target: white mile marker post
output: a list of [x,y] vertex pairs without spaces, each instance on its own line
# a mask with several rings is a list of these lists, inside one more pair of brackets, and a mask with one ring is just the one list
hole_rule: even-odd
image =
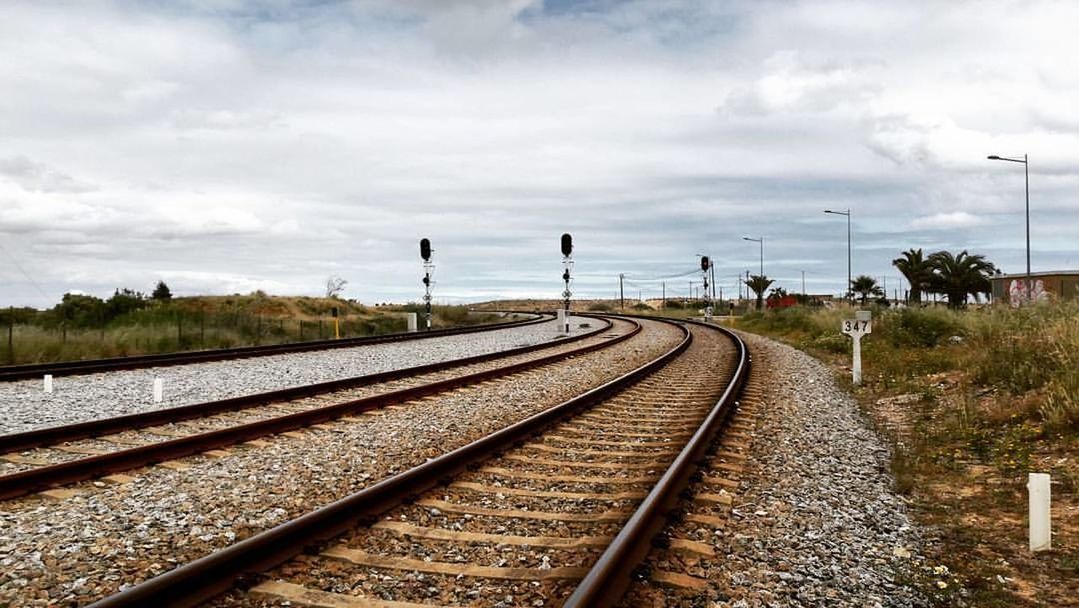
[[154,403],[161,403],[163,400],[163,381],[159,378],[155,378],[153,382],[153,399]]
[[1050,514],[1051,500],[1050,475],[1046,473],[1029,473],[1027,486],[1029,494],[1029,550],[1034,552],[1051,550],[1051,518]]
[[53,384],[53,374],[45,374],[43,382],[43,389],[46,394],[52,394],[54,389]]
[[841,322],[841,332],[851,336],[853,341],[852,381],[854,385],[860,385],[862,378],[861,353],[860,343],[863,336],[870,334],[872,330],[871,311],[856,311],[856,319],[846,319]]

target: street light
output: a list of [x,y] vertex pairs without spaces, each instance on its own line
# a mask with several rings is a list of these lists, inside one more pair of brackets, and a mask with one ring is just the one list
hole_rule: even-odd
[[763,269],[763,245],[764,241],[763,236],[759,238],[743,237],[743,240],[754,242],[758,242],[760,245],[760,274],[763,278],[764,274]]
[[851,305],[853,306],[853,292],[851,288],[852,283],[851,266],[851,213],[849,207],[845,212],[841,211],[828,210],[824,210],[824,213],[829,214],[842,215],[847,217],[848,231],[848,297]]
[[990,160],[995,160],[1022,163],[1024,166],[1025,177],[1026,211],[1026,272],[1027,302],[1032,302],[1032,284],[1030,254],[1030,230],[1029,197],[1029,178],[1028,157],[1025,153],[1022,159],[1003,157],[996,155],[991,155],[987,157]]

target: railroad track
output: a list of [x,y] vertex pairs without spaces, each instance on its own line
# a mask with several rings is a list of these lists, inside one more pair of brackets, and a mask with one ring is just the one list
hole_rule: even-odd
[[602,320],[599,328],[575,336],[509,350],[432,364],[234,398],[0,436],[0,460],[6,461],[7,474],[0,476],[0,499],[12,498],[68,484],[199,453],[211,453],[224,447],[360,414],[364,412],[485,382],[612,346],[639,333],[639,322]]
[[[741,342],[719,328],[694,324],[684,328],[684,339],[661,357],[595,389],[305,515],[98,602],[95,606],[187,606],[209,601],[216,606],[306,605],[311,606],[386,606],[511,604],[585,606],[613,605],[630,581],[629,575],[651,549],[650,540],[665,524],[665,518],[735,404],[734,400],[748,373],[748,357]],[[668,543],[669,550],[682,550],[688,543]]]
[[516,313],[533,317],[522,320],[410,333],[397,333],[351,338],[308,341],[296,343],[241,347],[86,360],[49,363],[0,366],[0,382],[40,378],[47,374],[56,377],[114,371],[179,365],[331,349],[335,349],[474,333],[537,324],[553,319],[554,315],[547,313]]

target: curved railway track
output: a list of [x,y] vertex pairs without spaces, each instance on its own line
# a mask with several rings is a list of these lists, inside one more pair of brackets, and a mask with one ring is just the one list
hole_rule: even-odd
[[331,349],[336,349],[465,334],[524,326],[545,322],[554,318],[553,314],[515,313],[520,314],[530,314],[533,318],[522,320],[410,333],[398,333],[342,339],[333,339],[271,345],[227,348],[206,350],[50,363],[0,366],[0,382],[39,378],[47,374],[57,377],[113,371],[178,365]]
[[590,391],[335,502],[98,602],[95,606],[189,606],[208,601],[221,606],[303,605],[316,606],[478,605],[482,597],[494,604],[507,598],[516,605],[602,606],[615,604],[685,486],[735,404],[734,399],[748,375],[749,357],[738,338],[714,326],[686,325],[682,341],[659,358]]
[[471,386],[612,346],[639,333],[640,323],[604,321],[600,328],[572,337],[488,354],[352,378],[228,399],[0,436],[0,458],[17,471],[0,477],[0,499],[8,499],[66,484],[120,472],[326,422],[386,406]]

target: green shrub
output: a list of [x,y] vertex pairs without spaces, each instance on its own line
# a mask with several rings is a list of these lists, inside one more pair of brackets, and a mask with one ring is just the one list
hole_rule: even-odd
[[978,384],[1001,386],[1016,394],[1043,387],[1056,380],[1058,385],[1067,370],[1074,375],[1074,353],[1079,344],[1079,303],[1049,306],[1037,306],[1018,309],[999,308],[980,316],[973,325],[972,334],[979,357],[975,361],[973,377]]
[[812,339],[808,345],[812,348],[820,349],[829,352],[842,354],[851,352],[852,347],[850,338],[838,332],[821,334]]
[[925,309],[909,308],[882,317],[886,322],[881,324],[882,333],[893,345],[900,346],[907,345],[911,346],[934,347],[953,336],[964,336],[964,331],[960,314],[950,310],[929,308]]

